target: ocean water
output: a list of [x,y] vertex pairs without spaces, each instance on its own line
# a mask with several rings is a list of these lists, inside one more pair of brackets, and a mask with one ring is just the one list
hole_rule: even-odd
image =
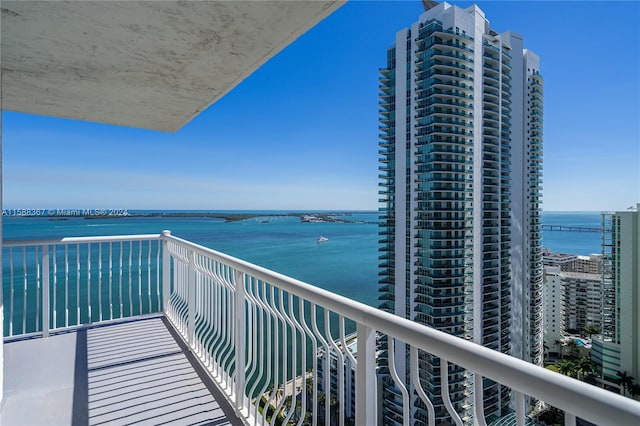
[[[268,216],[279,212],[263,212],[265,216],[231,222],[203,217],[129,217],[94,219],[72,217],[62,221],[53,221],[45,217],[3,217],[4,240],[25,239],[61,238],[67,236],[90,236],[136,234],[156,234],[168,229],[174,235],[281,273],[370,305],[377,306],[378,212],[360,212],[347,216],[335,216],[339,218],[370,223],[304,223],[296,216]],[[321,234],[329,240],[323,244],[315,242]]]
[[[588,255],[594,253],[601,253],[602,249],[601,244],[602,240],[602,236],[600,232],[575,232],[543,230],[543,246],[553,252],[568,253],[582,255]],[[542,221],[543,225],[559,225],[592,228],[601,228],[602,225],[600,212],[544,212],[542,216]]]
[[[378,258],[378,212],[359,212],[335,217],[367,223],[303,223],[297,216],[270,216],[281,212],[261,212],[262,216],[233,222],[203,217],[130,217],[95,219],[73,217],[63,221],[53,221],[45,217],[3,217],[3,231],[5,240],[56,238],[72,236],[89,236],[135,234],[156,234],[169,229],[174,235],[242,259],[373,306],[377,306]],[[601,233],[545,231],[543,235],[543,245],[552,251],[579,254],[600,253]],[[544,212],[542,224],[569,225],[587,227],[600,227],[600,213]],[[320,235],[327,237],[328,241],[324,243],[315,242]]]

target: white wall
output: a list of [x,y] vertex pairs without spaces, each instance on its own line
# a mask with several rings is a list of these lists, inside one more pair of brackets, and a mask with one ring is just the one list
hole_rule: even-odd
[[562,322],[561,306],[563,297],[563,292],[562,279],[560,273],[560,268],[554,267],[547,267],[545,270],[543,290],[544,316],[544,341],[550,351],[558,351],[559,349],[555,347],[555,341],[561,338],[563,329]]

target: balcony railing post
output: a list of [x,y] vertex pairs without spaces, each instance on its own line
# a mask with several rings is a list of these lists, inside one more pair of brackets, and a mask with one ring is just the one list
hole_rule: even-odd
[[42,250],[42,323],[43,337],[49,337],[49,332],[50,299],[49,294],[49,245],[43,245]]
[[168,247],[168,241],[167,237],[171,235],[171,231],[165,229],[162,233],[162,252],[163,250],[162,275],[163,279],[162,286],[162,310],[166,316],[170,294],[171,272],[171,263],[170,253]]
[[377,425],[377,394],[375,351],[376,347],[375,336],[376,334],[374,330],[358,322],[356,330],[357,332],[357,344],[358,350],[356,372],[356,424],[361,425]]
[[188,279],[187,283],[188,293],[187,297],[188,299],[187,303],[188,313],[188,322],[187,327],[188,341],[191,348],[194,348],[195,338],[195,315],[196,305],[195,307],[196,299],[195,295],[196,289],[196,280],[195,257],[195,250],[188,250]]
[[243,416],[242,411],[244,410],[245,398],[244,392],[245,384],[245,377],[246,357],[245,353],[246,331],[245,293],[244,278],[244,273],[237,269],[234,273],[236,322],[235,326],[236,330],[235,337],[235,361],[236,379],[235,384],[236,404],[235,408],[236,414],[239,418]]
[[516,412],[516,426],[525,426],[525,414],[526,416],[525,407],[525,400],[524,395],[520,392],[512,391],[515,400]]

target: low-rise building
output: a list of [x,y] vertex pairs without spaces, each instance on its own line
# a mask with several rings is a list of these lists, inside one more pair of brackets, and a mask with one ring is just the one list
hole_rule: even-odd
[[576,272],[561,272],[560,277],[562,282],[563,298],[563,314],[564,330],[573,333],[584,333],[585,327],[589,325],[600,325],[602,318],[601,309],[602,279],[601,275],[588,273]]

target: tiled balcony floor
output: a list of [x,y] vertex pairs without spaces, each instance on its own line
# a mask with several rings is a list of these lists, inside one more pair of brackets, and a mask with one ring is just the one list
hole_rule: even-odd
[[175,337],[163,317],[146,319],[85,329],[49,337],[5,343],[5,402],[0,418],[0,425],[123,425],[135,424],[164,425],[168,424],[191,425],[232,425],[241,424],[217,389],[188,352],[182,341]]

